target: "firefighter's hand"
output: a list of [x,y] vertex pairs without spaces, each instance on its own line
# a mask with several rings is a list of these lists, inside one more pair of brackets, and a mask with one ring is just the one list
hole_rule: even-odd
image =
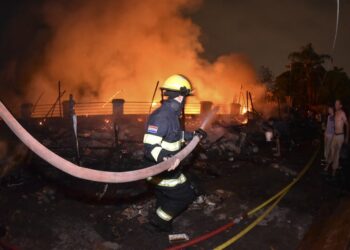
[[[175,157],[174,161],[168,169],[168,171],[172,171],[176,169],[179,165],[180,163],[180,159],[176,158]],[[168,160],[168,157],[164,157],[163,159],[164,161]]]
[[207,137],[207,133],[202,129],[200,128],[194,131],[194,135],[196,135],[201,139],[206,139]]

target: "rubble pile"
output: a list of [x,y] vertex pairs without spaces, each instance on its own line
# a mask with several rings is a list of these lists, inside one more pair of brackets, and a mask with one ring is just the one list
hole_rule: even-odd
[[[233,196],[233,192],[227,191],[228,190],[217,189],[212,193],[205,195],[198,196],[196,200],[192,204],[189,208],[189,210],[199,210],[203,211],[203,213],[207,215],[211,215],[214,211],[222,208],[222,207],[226,200]],[[154,211],[155,205],[155,199],[150,199],[138,203],[132,204],[124,209],[121,214],[125,219],[129,220],[136,219],[140,225],[148,222],[148,217],[150,212]]]
[[[76,138],[78,139],[79,154],[81,162],[81,164],[90,165],[90,166],[101,162],[101,159],[105,160],[115,161],[115,159],[120,159],[124,154],[140,160],[143,158],[142,147],[138,146],[143,143],[140,135],[143,131],[139,122],[132,125],[128,124],[116,125],[109,119],[102,120],[86,122],[82,120],[78,121],[77,138],[75,135],[72,125],[68,120],[61,124],[45,124],[36,129],[31,131],[36,138],[39,138],[43,145],[72,161],[76,161],[77,153],[77,143]],[[113,155],[117,153],[117,157]]]
[[197,198],[192,204],[189,208],[189,210],[201,210],[207,215],[211,215],[212,212],[221,208],[222,204],[229,198],[233,195],[233,193],[229,191],[220,189],[216,189],[213,193],[205,195],[198,196]]
[[[80,163],[87,166],[92,166],[99,162],[100,166],[103,159],[105,166],[109,165],[113,170],[116,167],[120,170],[118,166],[130,160],[138,162],[142,162],[144,158],[142,139],[143,139],[144,125],[145,120],[141,119],[137,119],[133,121],[114,123],[111,118],[105,118],[97,120],[91,120],[80,118],[78,121],[78,140]],[[200,143],[200,147],[196,149],[198,161],[196,165],[206,165],[202,162],[218,159],[231,162],[235,161],[242,154],[249,155],[258,153],[260,149],[255,142],[256,138],[253,133],[260,133],[262,138],[264,135],[261,126],[261,122],[251,122],[245,125],[239,124],[232,124],[227,121],[218,119],[208,131],[208,138]],[[40,135],[42,143],[59,154],[72,161],[76,161],[77,154],[76,150],[77,146],[72,125],[68,120],[61,124],[47,124],[40,126],[36,132]],[[200,119],[188,117],[186,121],[186,129],[190,131],[194,130],[199,127]],[[117,164],[112,167],[111,164]]]
[[18,142],[18,143],[8,140],[2,139],[0,139],[0,166],[1,164],[0,173],[0,178],[4,177],[10,174],[21,167],[23,165],[30,161],[31,153],[27,147],[22,143]]
[[254,137],[250,135],[248,135],[245,128],[231,129],[230,127],[226,128],[219,125],[215,125],[208,132],[208,138],[204,141],[201,142],[201,151],[199,154],[199,160],[205,161],[208,160],[218,160],[216,159],[226,160],[232,163],[238,157],[242,154],[248,155],[255,154],[259,152],[259,147],[258,147]]
[[124,209],[121,214],[124,217],[128,220],[130,220],[136,218],[139,223],[142,224],[148,222],[148,218],[149,212],[153,210],[155,206],[155,199],[151,199],[146,201],[145,201],[134,204]]
[[36,196],[38,204],[49,203],[54,200],[56,199],[56,190],[51,187],[47,186],[44,186],[41,191],[36,192]]

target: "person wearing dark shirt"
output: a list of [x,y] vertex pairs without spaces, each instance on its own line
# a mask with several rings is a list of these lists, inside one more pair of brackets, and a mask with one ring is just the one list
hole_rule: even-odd
[[329,162],[330,158],[331,149],[331,145],[334,134],[335,129],[334,110],[333,106],[329,106],[328,109],[328,113],[326,127],[324,135],[324,158],[326,163]]

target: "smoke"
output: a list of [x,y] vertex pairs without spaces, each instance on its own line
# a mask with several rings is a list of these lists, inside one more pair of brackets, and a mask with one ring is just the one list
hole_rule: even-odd
[[161,82],[174,73],[180,73],[186,75],[192,82],[196,91],[196,100],[209,100],[218,103],[229,103],[238,95],[242,85],[253,92],[254,97],[259,97],[263,91],[263,87],[258,87],[255,73],[248,59],[242,55],[236,54],[223,55],[211,63],[202,57],[204,49],[200,41],[201,32],[200,27],[191,21],[190,14],[200,8],[201,2],[197,0],[174,0],[170,1],[148,0],[123,0],[119,1],[111,0],[97,1],[91,0],[55,1],[44,2],[41,9],[44,26],[50,30],[50,36],[44,48],[40,53],[41,58],[39,66],[29,72],[30,77],[26,87],[27,99],[33,102],[40,92],[45,91],[43,101],[52,103],[57,95],[57,83],[60,79],[64,90],[74,95],[79,101],[92,100],[106,101],[117,92],[123,89],[117,97],[124,98],[128,101],[150,101],[157,80]]

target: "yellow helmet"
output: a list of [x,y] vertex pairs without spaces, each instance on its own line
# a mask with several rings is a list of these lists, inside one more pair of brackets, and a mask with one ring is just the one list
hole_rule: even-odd
[[182,93],[180,94],[182,95],[190,95],[193,89],[192,90],[191,82],[184,76],[180,74],[176,74],[167,78],[161,87],[162,90],[174,91]]

